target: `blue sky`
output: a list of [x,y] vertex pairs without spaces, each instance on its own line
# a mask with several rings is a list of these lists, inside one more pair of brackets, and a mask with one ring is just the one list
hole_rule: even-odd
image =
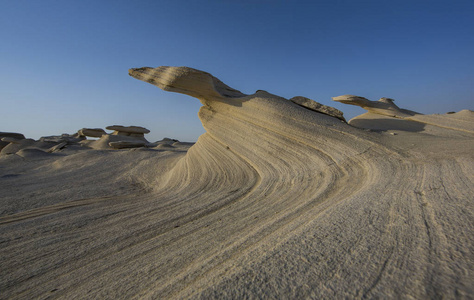
[[261,89],[284,97],[305,96],[342,110],[349,119],[365,111],[360,108],[332,102],[330,97],[345,94],[355,94],[374,100],[384,97],[394,98],[399,106],[424,113],[442,113],[474,108],[474,1],[382,1],[342,1],[267,1],[263,0],[167,1],[49,1],[0,1],[0,67],[0,102],[3,112],[0,121],[0,131],[20,132],[31,138],[74,132],[83,127],[104,127],[115,124],[144,126],[151,130],[148,139],[154,141],[167,137],[194,142],[204,131],[197,116],[200,105],[199,101],[189,96],[166,92],[128,76],[128,69],[133,67],[188,66],[209,72],[232,87],[249,94]]

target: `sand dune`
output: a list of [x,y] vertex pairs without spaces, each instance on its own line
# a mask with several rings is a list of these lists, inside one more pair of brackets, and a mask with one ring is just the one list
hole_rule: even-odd
[[474,292],[473,188],[474,176],[474,112],[468,111],[443,115],[423,115],[416,113],[393,114],[393,108],[380,105],[347,123],[338,118],[317,112],[265,91],[247,95],[229,87],[210,74],[189,68],[162,67],[131,69],[130,76],[156,85],[164,90],[183,93],[198,98],[203,105],[198,114],[206,131],[194,145],[176,142],[129,150],[109,150],[69,148],[53,153],[24,155],[14,154],[0,156],[0,237],[0,299],[56,298],[178,298],[287,298],[470,298]]

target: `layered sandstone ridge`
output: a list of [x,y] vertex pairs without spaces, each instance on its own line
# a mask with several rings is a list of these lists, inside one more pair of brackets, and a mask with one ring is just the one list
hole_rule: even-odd
[[409,110],[400,108],[394,103],[394,99],[384,97],[375,102],[359,96],[351,95],[341,95],[343,96],[332,97],[333,101],[353,105],[359,106],[369,111],[350,120],[348,124],[361,128],[387,131],[388,130],[395,130],[413,132],[423,132],[428,133],[433,132],[438,135],[450,135],[454,133],[450,131],[439,131],[440,128],[470,133],[474,133],[474,112],[469,110],[463,110],[457,113],[453,112],[442,114],[426,115]]
[[[108,152],[99,148],[81,152],[61,151],[65,156],[55,156],[43,161],[21,160],[33,170],[27,173],[17,156],[0,156],[4,212],[0,218],[0,261],[2,268],[0,287],[3,297],[58,298],[236,299],[417,298],[468,298],[472,293],[474,265],[473,218],[474,133],[454,128],[463,121],[466,129],[474,123],[472,112],[464,111],[444,116],[447,126],[429,125],[440,118],[407,113],[385,101],[364,125],[373,124],[374,130],[361,129],[325,114],[264,91],[246,95],[226,85],[209,73],[185,67],[133,68],[128,73],[133,77],[153,84],[164,90],[183,93],[198,98],[203,105],[198,114],[206,131],[193,146],[167,139],[150,147]],[[394,120],[404,122],[396,131],[381,128]],[[425,122],[406,119],[415,117],[425,118]],[[396,112],[387,115],[384,110]]]

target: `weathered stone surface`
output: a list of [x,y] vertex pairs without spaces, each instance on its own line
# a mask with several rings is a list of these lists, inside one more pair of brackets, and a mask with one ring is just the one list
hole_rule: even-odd
[[173,145],[169,144],[160,144],[155,147],[157,149],[173,149],[174,147]]
[[25,139],[25,137],[24,135],[19,133],[5,132],[0,132],[0,146],[0,150],[7,146],[9,143],[10,142],[5,142],[1,141],[2,138],[5,137],[13,138],[18,139]]
[[81,136],[77,133],[73,135],[65,134],[60,135],[62,136],[48,136],[42,137],[38,140],[41,142],[48,142],[59,143],[66,142],[70,144],[75,143],[77,143],[87,138],[83,137],[85,136]]
[[150,132],[151,131],[143,127],[137,126],[125,126],[117,125],[113,125],[111,126],[107,126],[106,129],[111,130],[117,131],[118,132],[122,132],[130,134],[146,134]]
[[224,99],[245,97],[246,95],[237,90],[230,87],[225,84],[220,80],[209,73],[187,67],[178,67],[163,66],[156,68],[145,67],[139,68],[134,68],[129,70],[129,75],[135,78],[152,84],[166,91],[171,91],[186,94],[199,99],[205,102],[210,99]]
[[36,142],[32,139],[24,139],[20,140],[17,140],[17,142],[11,143],[11,142],[0,151],[0,154],[3,155],[13,154],[17,152],[22,149],[34,146]]
[[17,139],[25,139],[25,136],[24,135],[19,133],[5,132],[0,132],[0,138],[7,137],[9,137]]
[[99,128],[83,128],[78,131],[78,135],[80,136],[93,137],[98,137],[100,138],[103,134],[107,134],[106,133],[103,129]]
[[144,147],[147,143],[143,141],[118,141],[114,142],[109,142],[109,146],[115,149],[131,148]]
[[2,137],[1,140],[2,142],[13,143],[17,144],[21,142],[22,139],[19,139],[11,137]]
[[54,146],[47,150],[49,151],[46,152],[51,153],[57,151],[65,147],[68,143],[65,141],[61,143]]
[[18,151],[16,154],[17,155],[24,158],[31,159],[42,159],[51,157],[51,154],[48,153],[40,149],[36,148],[26,148]]
[[340,102],[346,104],[354,105],[359,106],[363,108],[372,113],[389,116],[391,117],[404,118],[410,117],[419,114],[419,113],[405,109],[401,109],[393,103],[394,99],[383,97],[376,101],[371,101],[366,98],[358,96],[352,95],[341,95],[343,96],[332,97],[333,101]]
[[289,100],[299,105],[314,111],[328,115],[337,118],[346,122],[345,118],[343,116],[343,112],[335,108],[328,106],[324,105],[313,100],[302,96],[297,96],[292,98]]

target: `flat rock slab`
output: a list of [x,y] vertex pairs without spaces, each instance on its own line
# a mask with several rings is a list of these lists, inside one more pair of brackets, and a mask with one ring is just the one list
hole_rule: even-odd
[[346,122],[345,118],[343,116],[343,112],[335,108],[328,106],[324,105],[313,100],[305,97],[299,96],[297,96],[292,98],[289,100],[299,105],[314,111],[328,115],[337,118]]
[[125,126],[117,125],[113,125],[111,126],[107,126],[106,129],[111,130],[133,134],[133,133],[140,134],[146,134],[150,132],[151,131],[143,127],[137,126]]
[[99,128],[83,128],[78,131],[78,134],[81,136],[95,137],[99,137],[99,139],[102,135],[107,134],[103,129]]

